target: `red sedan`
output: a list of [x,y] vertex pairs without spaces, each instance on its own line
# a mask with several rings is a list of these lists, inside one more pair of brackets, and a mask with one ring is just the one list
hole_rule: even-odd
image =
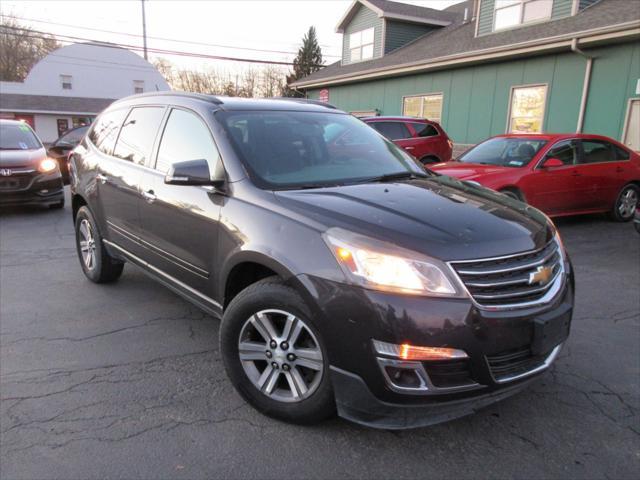
[[384,136],[409,153],[425,165],[441,162],[446,162],[451,159],[453,143],[439,123],[427,119],[412,117],[386,117],[378,116],[361,119],[371,126]]
[[456,161],[429,166],[434,170],[442,174],[477,183],[528,203],[551,216],[559,216],[603,212],[611,212],[614,219],[621,221],[631,220],[640,196],[640,156],[613,139],[604,136],[580,134],[544,134],[526,135],[512,134],[494,137],[482,142],[466,152]]

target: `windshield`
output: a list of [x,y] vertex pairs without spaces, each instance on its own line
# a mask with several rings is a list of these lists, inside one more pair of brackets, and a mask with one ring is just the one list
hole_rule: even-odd
[[84,126],[68,131],[61,137],[55,143],[59,145],[62,144],[73,145],[77,145],[82,139],[90,127],[88,126]]
[[505,137],[499,137],[490,139],[469,150],[459,158],[460,162],[492,165],[517,168],[527,165],[548,141],[541,139]]
[[237,153],[257,185],[262,188],[275,189],[308,188],[347,184],[377,179],[384,176],[399,174],[426,175],[411,157],[361,121],[349,115],[333,113],[278,111],[218,112]]
[[0,126],[0,149],[5,150],[30,150],[42,148],[42,145],[29,126],[25,124],[2,123]]

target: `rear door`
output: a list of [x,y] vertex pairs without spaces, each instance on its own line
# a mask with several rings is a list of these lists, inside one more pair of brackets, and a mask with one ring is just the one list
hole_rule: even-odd
[[578,170],[580,174],[581,184],[581,190],[584,194],[584,208],[608,209],[612,207],[624,183],[630,168],[628,152],[607,141],[599,139],[584,139],[580,141],[581,147]]
[[[540,161],[536,169],[521,180],[523,189],[526,193],[528,203],[548,214],[559,214],[575,210],[579,204],[578,194],[576,190],[578,175],[576,165],[579,154],[579,146],[577,140],[563,140],[552,145]],[[564,166],[552,167],[543,167],[544,162],[551,158],[555,158],[563,162]]]
[[427,123],[419,123],[415,122],[408,125],[414,130],[416,138],[413,144],[416,158],[421,159],[428,157],[433,157],[436,162],[442,162],[451,160],[445,152],[447,146],[446,141],[436,127]]
[[172,185],[164,184],[164,179],[173,163],[191,160],[207,159],[211,173],[221,166],[221,159],[209,128],[200,116],[192,111],[174,107],[169,113],[158,146],[154,169],[146,171],[143,176],[141,187],[144,198],[140,204],[141,229],[140,238],[146,250],[144,257],[150,264],[176,279],[201,292],[207,292],[217,249],[218,223],[223,197],[213,192],[211,187]]
[[140,227],[139,213],[140,191],[139,187],[141,176],[150,158],[155,140],[164,112],[164,107],[144,107],[133,107],[128,113],[118,135],[112,154],[100,161],[97,183],[102,211],[102,216],[110,240],[134,254],[139,255],[143,252],[138,242]]

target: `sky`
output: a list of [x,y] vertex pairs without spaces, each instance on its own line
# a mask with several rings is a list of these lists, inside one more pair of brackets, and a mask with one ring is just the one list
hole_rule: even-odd
[[[219,0],[209,1],[145,0],[148,48],[154,48],[265,60],[291,62],[309,25],[315,26],[326,64],[339,60],[341,46],[341,35],[335,32],[335,26],[351,4],[351,0]],[[140,0],[60,0],[1,0],[0,13],[15,15],[21,23],[41,31],[127,45],[142,45],[142,9]],[[249,64],[228,61],[188,58],[161,54],[177,66],[205,70],[210,68],[241,72]],[[441,9],[461,0],[404,0],[402,2]],[[150,60],[158,55],[150,53]]]

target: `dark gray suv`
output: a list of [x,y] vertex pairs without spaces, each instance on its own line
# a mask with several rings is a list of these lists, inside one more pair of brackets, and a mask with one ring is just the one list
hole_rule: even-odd
[[101,114],[70,159],[71,188],[78,254],[85,276],[97,283],[117,280],[126,262],[136,265],[158,281],[221,320],[220,349],[228,375],[240,394],[258,410],[280,419],[301,423],[316,422],[334,413],[363,424],[387,428],[402,428],[433,424],[463,415],[517,392],[553,363],[568,335],[573,307],[573,271],[557,231],[544,213],[491,190],[431,173],[366,124],[328,105],[301,100],[243,100],[173,92],[141,95],[117,101]]

